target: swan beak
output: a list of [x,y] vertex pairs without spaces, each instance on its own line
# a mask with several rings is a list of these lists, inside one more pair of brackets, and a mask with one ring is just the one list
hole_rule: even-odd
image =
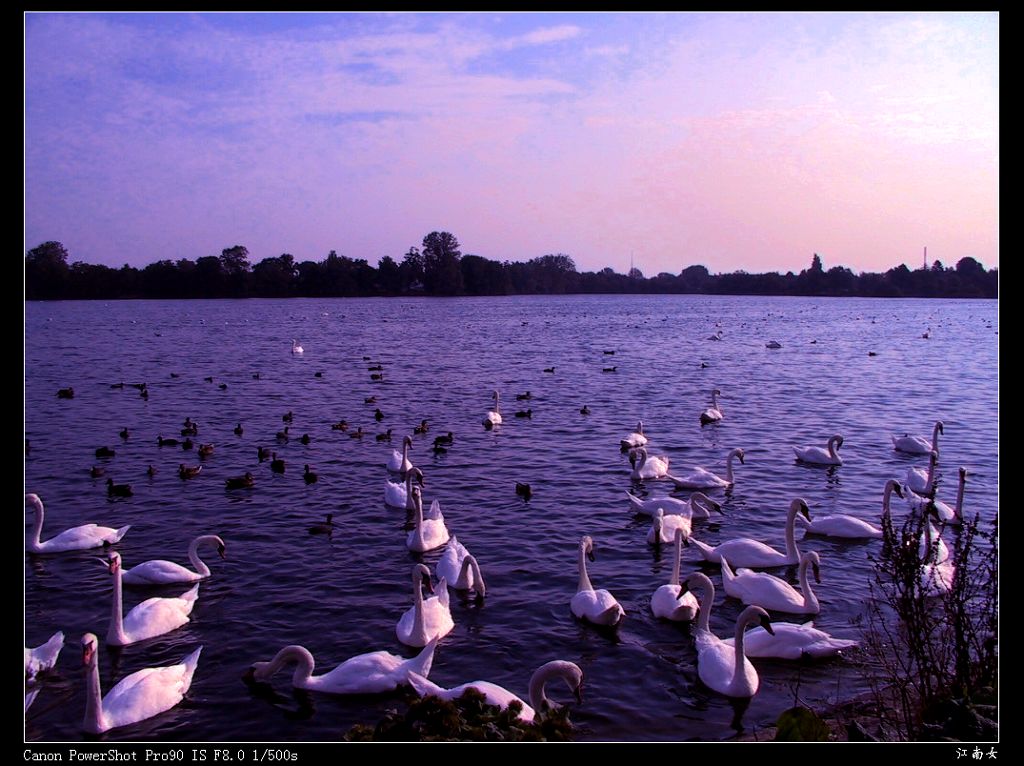
[[91,643],[83,645],[82,659],[83,665],[90,666],[96,648],[95,644]]
[[219,555],[222,560],[226,559],[226,548],[223,544],[218,546],[218,551]]
[[894,488],[895,493],[901,498],[905,497],[901,486],[902,485],[896,484]]
[[582,693],[583,689],[583,685],[582,680],[579,685],[577,685],[573,691],[574,696],[578,704],[582,704],[583,700],[583,696]]
[[815,579],[818,584],[821,584],[820,568],[818,564],[812,562],[812,566]]
[[[591,548],[587,550],[587,557],[589,561],[593,562],[596,560],[593,548]],[[659,539],[660,542],[660,536],[658,539]]]
[[426,575],[422,575],[422,580],[424,585],[429,593],[434,593],[434,590],[429,574],[424,574]]
[[809,509],[805,502],[801,502],[800,511],[805,517],[809,521],[811,521],[811,517]]
[[761,626],[771,635],[775,635],[775,632],[773,628],[769,617],[765,616],[762,616],[760,622]]

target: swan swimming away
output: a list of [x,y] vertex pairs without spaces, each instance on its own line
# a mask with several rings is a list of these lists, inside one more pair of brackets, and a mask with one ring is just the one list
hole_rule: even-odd
[[292,354],[300,355],[304,353],[304,350],[302,346],[298,344],[297,340],[293,338],[292,347]]
[[684,531],[678,527],[674,533],[674,551],[673,572],[669,583],[661,586],[653,593],[651,600],[651,610],[656,617],[679,622],[687,622],[692,620],[697,613],[699,606],[695,596],[691,593],[683,590],[680,584],[680,574],[681,552],[685,539]]
[[799,571],[800,590],[798,591],[786,581],[779,577],[742,568],[733,573],[725,556],[721,558],[722,577],[725,591],[728,595],[738,599],[749,605],[757,605],[767,610],[799,614],[819,614],[820,604],[809,583],[807,572],[808,566],[812,567],[816,581],[820,584],[819,554],[813,551],[805,553],[801,556]]
[[421,676],[428,676],[432,667],[436,647],[439,639],[435,637],[427,643],[416,657],[405,659],[385,651],[378,651],[359,655],[346,660],[330,671],[313,677],[315,662],[312,653],[302,645],[290,645],[283,648],[270,661],[253,663],[249,670],[249,677],[258,682],[267,681],[289,662],[297,664],[292,679],[292,685],[296,688],[335,694],[376,694],[390,692],[407,683],[409,673],[414,672]]
[[452,535],[448,541],[446,548],[436,567],[436,574],[439,580],[445,580],[449,586],[457,590],[473,590],[477,592],[478,598],[482,599],[486,594],[486,587],[476,558],[458,541],[456,536]]
[[548,681],[561,678],[575,695],[579,702],[583,677],[583,671],[573,662],[555,660],[547,663],[536,670],[531,677],[529,687],[530,706],[520,698],[500,685],[485,681],[476,681],[445,689],[413,672],[409,676],[409,683],[420,697],[431,695],[446,700],[457,700],[468,688],[473,688],[484,696],[488,704],[495,705],[504,710],[513,702],[518,702],[523,706],[518,718],[525,722],[534,722],[538,711],[543,712],[554,705],[545,695],[545,687]]
[[432,640],[444,637],[455,627],[449,607],[449,594],[446,583],[443,579],[439,582],[437,594],[425,600],[422,591],[424,583],[432,591],[429,568],[422,564],[416,564],[412,570],[414,605],[403,614],[396,626],[396,635],[402,643],[416,647],[424,647]]
[[484,426],[489,429],[502,424],[502,418],[499,407],[499,392],[495,389],[493,392],[494,404],[494,409],[487,412],[483,421]]
[[929,462],[928,469],[912,468],[908,469],[906,476],[906,486],[909,490],[917,495],[930,498],[934,496],[935,491],[934,484],[934,478],[935,468],[937,464],[938,453],[934,450],[929,453]]
[[724,414],[719,407],[717,400],[717,396],[722,394],[719,389],[713,389],[711,393],[712,403],[711,407],[704,410],[700,415],[700,423],[704,425],[723,420]]
[[586,568],[586,557],[594,561],[593,542],[591,536],[584,536],[579,543],[578,565],[579,571],[578,591],[571,600],[570,604],[573,614],[577,617],[598,625],[617,625],[624,615],[624,610],[610,592],[604,589],[596,590],[592,587]]
[[385,487],[385,503],[390,506],[407,510],[415,510],[415,503],[411,489],[414,478],[422,485],[423,477],[422,471],[415,467],[406,474],[404,484],[387,481]]
[[[801,624],[773,621],[772,626],[774,633],[769,633],[763,628],[757,627],[746,632],[744,639],[744,649],[746,656],[758,658],[776,658],[794,660],[802,659],[806,657],[815,658],[833,657],[840,654],[842,650],[857,647],[857,641],[833,638],[830,634],[815,628],[813,622]],[[733,646],[735,639],[725,639],[723,643]]]
[[626,437],[620,441],[621,450],[626,451],[636,448],[645,446],[648,441],[643,432],[643,422],[639,420],[635,432],[631,433]]
[[25,674],[28,682],[33,682],[38,674],[52,669],[55,665],[64,643],[65,637],[63,631],[57,631],[48,641],[39,646],[32,648],[25,647]]
[[658,509],[662,509],[666,515],[671,514],[686,516],[690,518],[709,518],[711,509],[721,513],[721,506],[699,491],[695,491],[688,500],[684,501],[670,497],[642,499],[627,491],[626,494],[633,511],[639,515],[654,516]]
[[211,576],[211,572],[208,566],[199,558],[198,549],[200,545],[215,544],[219,555],[223,560],[226,556],[226,548],[222,539],[216,535],[202,535],[195,538],[189,546],[188,557],[195,571],[191,571],[185,567],[167,560],[151,560],[122,571],[122,583],[129,585],[147,585],[177,583],[192,583]]
[[[826,516],[816,516],[813,521],[809,521],[802,516],[797,517],[797,521],[801,522],[805,529],[805,534],[850,539],[861,539],[865,538],[878,539],[883,538],[883,530],[875,525],[851,515],[845,514],[835,514]],[[901,499],[904,495],[897,480],[888,480],[883,491],[882,516],[890,513],[890,496],[894,491]]]
[[842,436],[837,434],[831,437],[827,444],[827,449],[815,446],[805,447],[793,447],[797,461],[817,465],[843,465],[842,459],[836,451],[842,446],[844,441]]
[[800,553],[797,546],[794,533],[795,516],[799,513],[810,519],[810,512],[805,501],[799,498],[793,500],[788,509],[785,531],[786,553],[782,553],[759,541],[749,538],[735,538],[722,543],[715,548],[695,539],[690,541],[706,560],[719,564],[724,554],[734,566],[753,568],[763,568],[796,564],[800,561]]
[[667,475],[669,466],[669,458],[665,456],[655,456],[649,457],[645,447],[638,447],[630,455],[635,457],[636,461],[631,474],[632,480],[650,480],[663,478]]
[[726,696],[737,698],[749,698],[754,696],[759,688],[759,676],[752,663],[746,657],[744,643],[744,632],[747,625],[758,623],[769,633],[773,632],[772,623],[766,611],[759,606],[748,606],[737,619],[733,642],[728,644],[709,630],[709,620],[714,597],[714,587],[710,579],[701,573],[694,573],[687,579],[687,587],[701,590],[699,616],[694,635],[697,657],[698,676],[707,687]]
[[429,517],[424,515],[422,505],[422,492],[419,486],[412,486],[415,509],[413,518],[415,527],[407,536],[407,549],[416,552],[424,552],[438,548],[449,541],[449,534],[437,498],[432,503]]
[[128,614],[123,616],[121,556],[116,552],[111,552],[108,562],[103,562],[114,577],[111,623],[107,635],[107,643],[116,646],[124,646],[165,634],[180,627],[189,622],[189,616],[198,597],[199,583],[195,584],[191,590],[177,598],[164,598],[156,597],[145,600],[133,608]]
[[27,545],[29,551],[35,553],[48,553],[90,549],[116,543],[121,540],[132,525],[127,525],[119,529],[88,524],[68,529],[46,541],[39,541],[44,520],[44,506],[38,495],[30,493],[25,495],[25,500],[33,505],[35,510],[35,520],[32,532]]
[[668,478],[673,482],[678,489],[702,489],[725,488],[734,485],[733,464],[733,459],[738,458],[741,464],[745,463],[745,454],[743,449],[735,448],[728,454],[726,462],[726,474],[724,478],[717,475],[701,467],[693,467],[689,473],[679,476],[667,474]]
[[389,471],[397,472],[403,475],[412,470],[413,465],[409,458],[409,451],[412,446],[412,438],[408,435],[403,438],[403,444],[402,451],[393,450],[387,465]]
[[892,441],[894,446],[894,450],[910,454],[927,455],[934,450],[938,452],[937,440],[940,433],[944,433],[944,425],[942,421],[936,421],[933,428],[933,433],[931,443],[922,437],[918,436],[910,436],[906,434],[902,436],[891,435]]
[[202,649],[202,645],[176,665],[142,669],[124,678],[101,699],[96,635],[87,633],[82,636],[83,664],[86,668],[87,698],[83,729],[91,733],[99,733],[145,720],[166,711],[180,703],[190,686]]

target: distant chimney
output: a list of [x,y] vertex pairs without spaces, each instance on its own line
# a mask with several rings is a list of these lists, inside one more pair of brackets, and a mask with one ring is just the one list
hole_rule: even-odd
[[926,271],[928,267],[927,258],[927,246],[924,246],[923,263],[923,267]]

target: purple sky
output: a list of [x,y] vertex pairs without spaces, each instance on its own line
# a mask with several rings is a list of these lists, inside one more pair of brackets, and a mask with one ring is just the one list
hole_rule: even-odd
[[998,13],[834,14],[30,14],[25,16],[25,247],[59,239],[77,260],[116,266],[215,254],[237,243],[248,247],[252,263],[289,251],[299,260],[322,260],[330,249],[376,264],[382,255],[401,256],[433,229],[453,232],[466,252],[500,260],[525,260],[548,253],[568,253],[582,270],[628,270],[631,256],[647,276],[701,262],[712,271],[800,271],[817,251],[825,263],[878,272],[900,263],[919,268],[923,252],[949,266],[968,254],[990,267],[998,265]]

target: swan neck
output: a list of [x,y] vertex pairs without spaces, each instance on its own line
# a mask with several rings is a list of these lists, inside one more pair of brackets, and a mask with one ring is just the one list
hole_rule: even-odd
[[799,570],[799,582],[804,602],[804,607],[811,610],[817,611],[819,605],[816,595],[813,591],[808,575],[808,569],[811,562],[810,558],[802,559]]
[[892,490],[895,485],[893,481],[889,480],[884,489],[883,495],[882,516],[884,517],[891,514],[890,506]]
[[40,545],[41,532],[44,520],[44,511],[42,502],[37,498],[33,498],[32,503],[35,509],[35,518],[33,528],[31,543],[33,543],[33,548],[38,548]]
[[289,661],[295,661],[297,665],[292,680],[293,686],[300,687],[311,680],[315,665],[315,661],[312,654],[304,647],[297,645],[292,645],[281,650],[271,662],[267,673],[268,677],[272,675]]
[[734,649],[735,653],[734,670],[734,674],[732,682],[734,686],[743,682],[745,678],[746,663],[744,641],[746,625],[748,624],[748,620],[742,619],[737,621],[734,637]]
[[123,625],[123,602],[122,571],[119,565],[113,576],[113,592],[110,627],[108,633],[108,643],[114,638],[123,643],[127,642],[124,632]]
[[828,449],[830,458],[834,460],[837,458],[836,446],[838,441],[835,437],[831,437],[828,442]]
[[412,637],[425,636],[424,615],[424,603],[422,589],[422,583],[417,576],[417,581],[414,586],[414,617],[412,629]]
[[579,548],[579,557],[578,561],[579,571],[578,592],[585,591],[592,591],[593,587],[589,579],[586,567],[586,546],[581,544]]
[[[84,728],[91,732],[100,732],[108,728],[105,724],[102,703],[98,662],[98,657],[94,657],[87,670],[86,679],[87,690],[86,697],[86,707],[84,723]],[[97,646],[95,651],[99,651]]]
[[963,517],[962,512],[963,501],[965,489],[965,476],[962,472],[960,475],[956,503],[954,511],[955,518],[962,521]]
[[727,458],[726,467],[726,481],[731,484],[734,483],[733,468],[733,461],[736,453],[731,451]]
[[199,536],[193,540],[190,545],[188,555],[193,568],[204,578],[211,576],[211,571],[198,555],[198,548],[200,544],[210,541],[216,541],[215,536]]
[[548,681],[558,678],[562,678],[571,686],[574,679],[569,669],[558,662],[554,662],[545,665],[537,669],[530,678],[529,691],[530,704],[537,714],[541,713],[551,705],[545,693],[545,688]]
[[683,533],[681,528],[676,529],[674,543],[674,556],[672,577],[670,584],[674,586],[680,586],[681,553],[683,538]]
[[800,561],[800,555],[795,537],[795,519],[799,510],[799,506],[791,506],[787,515],[787,521],[785,531],[786,551],[788,557],[796,561]]
[[940,421],[937,421],[933,429],[933,435],[931,447],[932,450],[937,450],[937,441],[939,433],[940,427]]
[[937,462],[934,452],[930,456],[927,477],[925,487],[925,494],[931,493],[933,489],[934,473]]
[[709,623],[711,610],[714,600],[714,587],[709,578],[703,585],[702,594],[699,600],[699,613],[697,626],[698,630],[709,631]]

